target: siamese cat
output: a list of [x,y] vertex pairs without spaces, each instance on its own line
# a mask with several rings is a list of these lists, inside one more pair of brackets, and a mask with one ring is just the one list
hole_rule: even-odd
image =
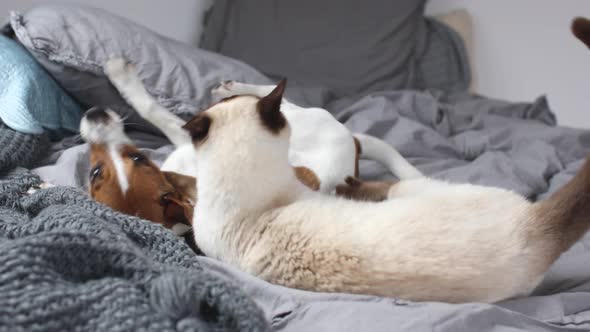
[[541,281],[545,273],[556,258],[584,235],[590,226],[590,165],[587,161],[577,175],[559,191],[544,201],[531,203],[516,193],[498,188],[465,184],[455,184],[428,178],[401,181],[388,188],[388,199],[378,203],[349,200],[313,191],[299,182],[288,159],[290,128],[280,109],[286,81],[282,80],[270,94],[261,98],[247,95],[225,100],[198,114],[182,127],[190,133],[199,163],[193,176],[199,179],[197,204],[194,217],[195,241],[205,254],[231,264],[244,271],[275,284],[312,291],[357,293],[417,300],[456,302],[493,302],[530,293]]

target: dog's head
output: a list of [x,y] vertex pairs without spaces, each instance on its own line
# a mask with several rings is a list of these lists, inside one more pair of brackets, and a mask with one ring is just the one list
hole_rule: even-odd
[[196,182],[194,178],[171,172],[163,172],[148,158],[138,150],[125,133],[121,119],[114,111],[94,108],[86,112],[80,124],[80,133],[84,140],[90,144],[90,161],[89,186],[90,194],[95,200],[121,212],[159,223],[172,230],[179,235],[188,230],[192,222],[193,207],[196,197]]

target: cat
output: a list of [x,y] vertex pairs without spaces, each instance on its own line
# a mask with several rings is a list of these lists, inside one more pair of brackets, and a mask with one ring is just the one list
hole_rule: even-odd
[[586,162],[577,175],[560,190],[544,201],[531,203],[518,194],[500,188],[450,183],[428,178],[401,181],[392,185],[388,193],[389,199],[378,203],[353,201],[312,191],[298,181],[288,160],[290,126],[279,109],[286,81],[282,82],[265,97],[239,96],[220,103],[197,115],[183,126],[190,133],[199,163],[193,176],[200,179],[195,217],[195,241],[206,255],[221,260],[272,283],[312,291],[357,293],[421,301],[470,302],[493,302],[528,294],[539,284],[550,265],[590,228],[590,162]]

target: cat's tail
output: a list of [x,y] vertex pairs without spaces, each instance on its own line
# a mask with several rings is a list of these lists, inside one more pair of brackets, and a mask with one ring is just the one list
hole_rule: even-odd
[[559,190],[546,199],[533,204],[532,208],[533,214],[527,225],[531,227],[528,233],[534,237],[539,236],[547,250],[547,258],[555,259],[563,252],[569,248],[585,234],[590,228],[590,158],[588,158],[575,176]]
[[[532,207],[533,215],[528,224],[532,227],[527,233],[534,237],[539,235],[549,250],[545,253],[553,259],[557,258],[562,252],[566,250],[583,236],[590,228],[590,158],[588,158],[575,176],[559,190],[547,199],[536,203]],[[590,20],[580,17],[573,20],[571,27],[572,33],[586,45],[590,48]]]
[[573,20],[571,27],[572,33],[590,49],[590,20],[585,18],[579,17]]
[[376,161],[384,166],[401,180],[411,179],[424,177],[424,175],[404,158],[395,148],[384,141],[372,136],[358,133],[353,134],[353,136],[359,143],[357,147],[361,159],[368,159]]

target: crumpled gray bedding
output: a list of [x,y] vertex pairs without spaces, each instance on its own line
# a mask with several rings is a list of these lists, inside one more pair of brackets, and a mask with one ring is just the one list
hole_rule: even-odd
[[[560,187],[573,176],[590,150],[590,131],[556,126],[555,118],[543,96],[532,103],[512,103],[465,94],[444,95],[435,91],[391,91],[337,100],[325,106],[353,131],[369,133],[381,137],[393,145],[426,175],[447,180],[497,186],[513,190],[533,200],[542,199]],[[473,303],[456,305],[440,303],[414,303],[393,299],[337,294],[316,294],[274,286],[207,258],[197,258],[200,264],[236,282],[262,309],[274,331],[543,331],[590,331],[590,236],[586,236],[555,262],[542,283],[531,296],[505,301],[494,305]],[[37,174],[54,183],[83,186],[87,172],[87,147],[73,140],[55,148],[59,150],[44,162],[51,164],[34,170]],[[156,162],[161,162],[172,148],[162,138],[142,133],[130,134]],[[365,178],[384,178],[389,176],[382,167],[372,162],[362,162],[361,175]]]

